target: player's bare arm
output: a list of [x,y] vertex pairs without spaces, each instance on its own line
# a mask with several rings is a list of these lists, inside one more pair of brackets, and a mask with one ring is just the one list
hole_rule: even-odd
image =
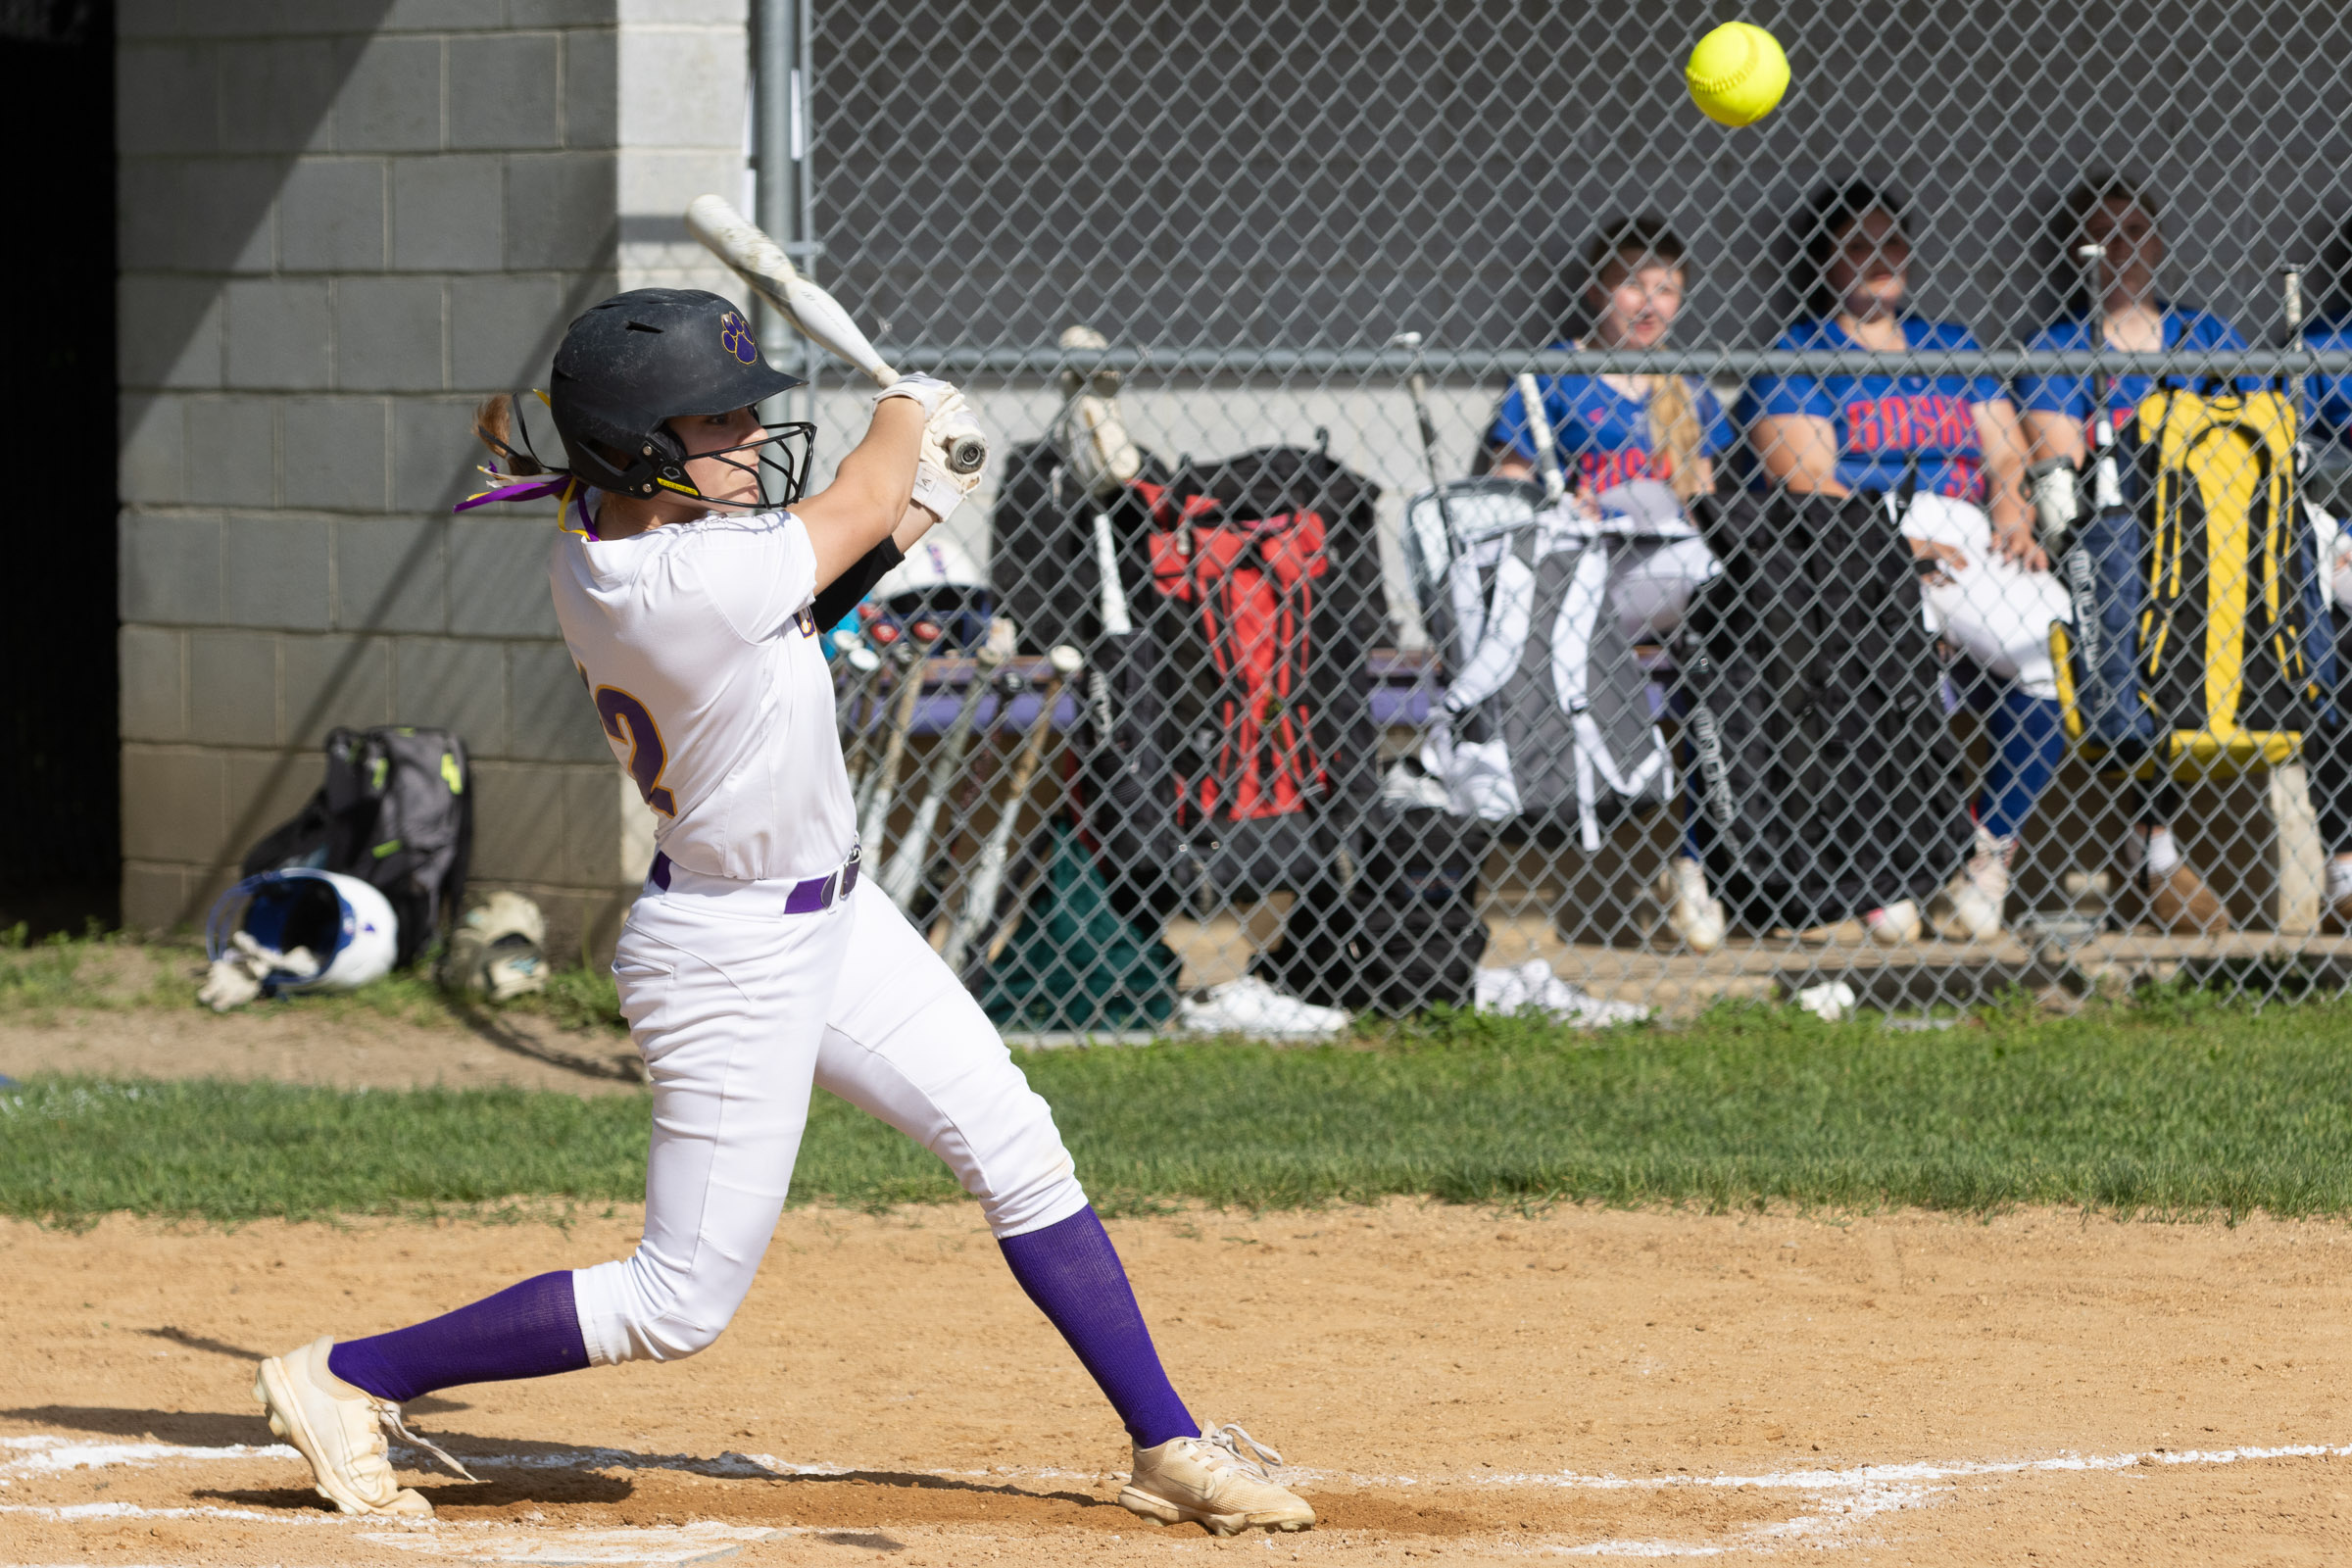
[[2046,570],[2049,560],[2034,536],[2032,517],[2026,506],[2022,487],[2028,440],[2013,405],[2004,398],[1970,405],[1984,454],[1988,493],[1987,511],[1991,520],[1993,550],[2030,570]]

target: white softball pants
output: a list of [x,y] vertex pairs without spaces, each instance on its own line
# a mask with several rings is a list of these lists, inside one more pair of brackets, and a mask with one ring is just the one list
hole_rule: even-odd
[[783,914],[784,882],[731,882],[673,868],[668,892],[647,888],[629,914],[614,960],[622,1010],[653,1080],[653,1120],[644,1237],[632,1257],[574,1272],[575,1300],[591,1364],[688,1356],[713,1343],[747,1295],[785,1201],[813,1086],[821,1087],[897,1128],[946,1160],[1001,1238],[1044,1228],[1075,1213],[1088,1202],[1046,1103],[1027,1084],[995,1027],[939,956],[869,879],[825,912]]
[[2071,603],[2063,585],[2048,571],[2030,571],[1992,552],[1989,516],[1983,509],[1964,501],[1922,493],[1913,500],[1900,528],[1907,538],[1954,546],[1967,558],[1967,564],[1923,588],[1923,620],[1930,631],[1955,645],[1985,671],[2011,680],[2029,696],[2053,701],[2058,693],[2047,640],[2052,620],[2072,621]]

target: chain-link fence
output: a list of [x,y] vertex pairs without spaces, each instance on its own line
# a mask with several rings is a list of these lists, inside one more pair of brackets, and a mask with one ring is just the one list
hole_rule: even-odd
[[[2017,985],[2074,996],[2187,976],[2259,991],[2340,983],[2352,955],[2352,754],[2337,633],[2352,598],[2336,522],[2352,402],[2352,249],[2345,243],[2352,19],[2322,4],[1755,6],[1793,65],[1788,101],[1751,129],[1712,125],[1685,96],[1682,59],[1725,12],[1705,7],[922,1],[892,7],[767,7],[794,26],[793,178],[763,178],[768,212],[904,365],[958,379],[985,415],[994,447],[986,489],[879,593],[837,664],[867,858],[1009,1030],[1109,1032],[1194,1025],[1313,1032],[1325,1007],[1538,1006],[1589,1022],[1777,993],[1888,1006],[1968,1004]],[[836,371],[812,397],[835,453],[863,420]]]

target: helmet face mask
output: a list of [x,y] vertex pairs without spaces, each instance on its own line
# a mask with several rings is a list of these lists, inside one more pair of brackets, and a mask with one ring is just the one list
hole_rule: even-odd
[[[632,493],[648,496],[665,492],[701,501],[708,505],[766,510],[788,506],[804,497],[813,455],[815,424],[808,421],[762,422],[760,437],[731,446],[689,454],[666,424],[640,444],[649,450],[640,455],[655,464],[653,478]],[[704,495],[685,469],[689,462],[714,460],[751,475],[757,500],[721,500]]]

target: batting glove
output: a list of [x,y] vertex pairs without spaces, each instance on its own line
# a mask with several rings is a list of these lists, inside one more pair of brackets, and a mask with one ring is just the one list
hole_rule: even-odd
[[874,399],[875,406],[888,398],[903,397],[915,401],[923,410],[927,421],[934,417],[951,401],[960,405],[960,393],[952,383],[923,374],[910,374],[903,377],[895,384],[878,392]]

